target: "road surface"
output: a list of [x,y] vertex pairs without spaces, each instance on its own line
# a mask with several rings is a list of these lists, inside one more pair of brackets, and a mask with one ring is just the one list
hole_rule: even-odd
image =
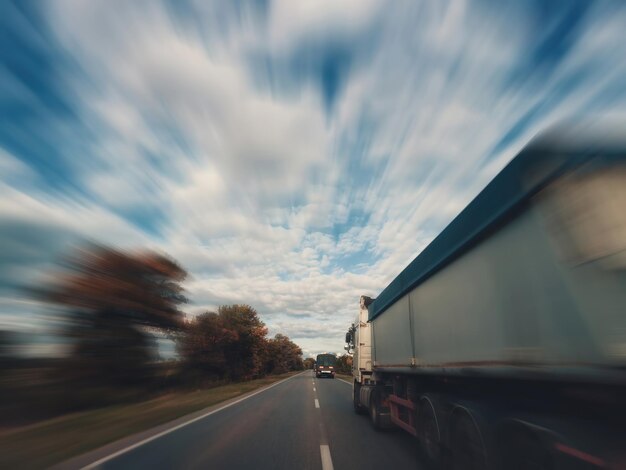
[[170,469],[251,469],[257,470],[294,469],[334,470],[353,469],[412,469],[421,468],[415,454],[413,437],[403,432],[380,433],[373,430],[366,416],[355,415],[352,408],[352,385],[339,379],[316,379],[311,371],[306,371],[264,391],[128,450],[124,449],[111,457],[106,457],[85,468],[121,469],[157,468]]

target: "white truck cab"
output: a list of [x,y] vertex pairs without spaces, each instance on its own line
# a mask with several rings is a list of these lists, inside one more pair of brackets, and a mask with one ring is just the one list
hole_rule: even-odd
[[353,358],[352,369],[353,382],[360,385],[368,383],[372,373],[372,344],[371,325],[368,321],[368,305],[374,300],[366,296],[361,296],[360,301],[360,310],[355,322],[346,336],[346,342],[350,345],[346,348]]

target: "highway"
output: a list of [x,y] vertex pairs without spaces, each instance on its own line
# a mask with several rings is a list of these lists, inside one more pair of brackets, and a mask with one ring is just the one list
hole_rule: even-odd
[[356,415],[352,408],[351,385],[339,379],[316,379],[312,371],[306,371],[267,389],[194,421],[163,433],[157,437],[114,453],[82,468],[125,469],[152,468],[175,469],[309,469],[322,470],[403,468],[412,469],[421,468],[415,453],[413,438],[408,434],[396,431],[381,433],[371,427],[368,417]]

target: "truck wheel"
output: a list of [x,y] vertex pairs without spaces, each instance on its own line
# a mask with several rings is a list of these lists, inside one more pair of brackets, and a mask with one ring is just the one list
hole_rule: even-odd
[[471,416],[466,412],[458,412],[454,417],[451,426],[448,457],[445,466],[446,470],[485,470],[487,467],[487,458],[481,434]]
[[365,409],[360,402],[360,393],[361,385],[359,384],[355,381],[353,385],[353,405],[355,413],[360,414],[365,414],[366,410]]
[[422,398],[417,413],[416,428],[418,441],[423,452],[426,458],[432,465],[436,465],[440,459],[440,431],[434,408],[431,402],[428,398]]
[[376,431],[381,431],[389,429],[392,427],[389,415],[388,413],[384,413],[384,409],[381,404],[381,394],[380,389],[374,388],[371,393],[369,407],[371,421],[373,426]]

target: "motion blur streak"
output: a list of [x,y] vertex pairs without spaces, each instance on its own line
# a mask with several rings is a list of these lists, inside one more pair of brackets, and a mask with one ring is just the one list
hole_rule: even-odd
[[[381,292],[535,135],[561,122],[626,123],[626,4],[620,0],[559,2],[474,0],[427,1],[331,0],[150,1],[144,2],[57,0],[48,2],[0,1],[0,420],[0,431],[21,442],[16,429],[75,411],[136,402],[182,388],[202,388],[296,371],[319,354],[342,352],[344,327],[352,321],[356,298]],[[564,190],[546,194],[546,225],[564,260],[581,265],[596,259],[612,273],[624,273],[624,169],[592,179],[559,182]],[[614,331],[597,347],[616,359],[626,357],[625,331]],[[39,465],[48,465],[68,456],[59,453]],[[597,203],[610,192],[612,204]]]
[[[146,3],[60,0],[53,2],[2,2],[0,17],[2,48],[0,59],[0,264],[2,328],[16,331],[28,354],[58,354],[63,346],[50,333],[44,305],[25,299],[15,287],[36,284],[71,243],[93,240],[119,248],[145,247],[168,253],[193,275],[186,284],[192,313],[215,309],[216,305],[251,302],[262,312],[272,335],[281,332],[298,341],[307,357],[343,348],[336,334],[351,318],[355,292],[375,294],[389,282],[407,259],[414,257],[535,134],[569,117],[625,116],[626,58],[624,54],[626,7],[621,1],[521,2],[457,1],[430,2],[332,1],[150,2]],[[172,357],[171,346],[161,354]]]

